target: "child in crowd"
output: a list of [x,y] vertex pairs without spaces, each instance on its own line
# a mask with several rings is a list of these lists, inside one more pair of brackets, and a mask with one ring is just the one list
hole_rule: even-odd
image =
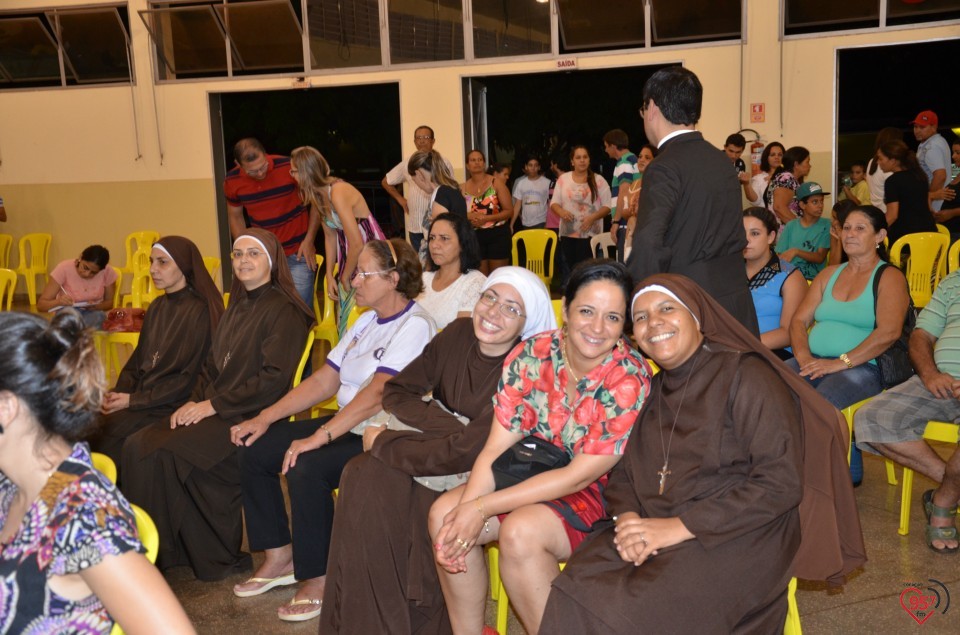
[[[512,194],[514,205],[513,230],[544,228],[546,223],[550,197],[550,181],[541,175],[539,160],[535,157],[529,157],[524,165],[524,175],[515,182]],[[520,222],[518,227],[517,221],[518,217]]]
[[853,205],[870,204],[870,196],[869,187],[865,179],[866,175],[866,163],[862,161],[852,163],[849,177],[844,179],[843,196],[855,204]]
[[777,243],[776,251],[781,257],[799,269],[806,279],[811,280],[824,268],[827,252],[830,247],[830,235],[831,225],[829,220],[822,218],[825,197],[830,192],[823,192],[821,186],[814,182],[800,184],[796,192],[796,198],[802,213],[800,217],[787,223],[784,227]]

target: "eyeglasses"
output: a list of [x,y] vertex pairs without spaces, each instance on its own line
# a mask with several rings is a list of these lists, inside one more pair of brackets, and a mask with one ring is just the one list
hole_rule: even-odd
[[265,175],[267,172],[269,167],[269,163],[265,158],[262,163],[258,167],[246,166],[242,165],[243,171],[248,175],[252,177],[259,177]]
[[235,260],[239,260],[246,256],[250,259],[254,260],[259,258],[265,255],[265,253],[259,249],[253,248],[245,251],[238,249],[231,252],[231,257]]
[[376,271],[370,272],[364,272],[359,269],[355,270],[351,279],[356,279],[358,276],[361,280],[365,280],[369,277],[375,275],[388,273],[394,271],[397,267],[392,267],[385,270]]
[[489,292],[483,292],[478,300],[487,307],[499,306],[499,312],[509,319],[518,319],[524,317],[526,315],[512,305],[499,301],[497,296]]

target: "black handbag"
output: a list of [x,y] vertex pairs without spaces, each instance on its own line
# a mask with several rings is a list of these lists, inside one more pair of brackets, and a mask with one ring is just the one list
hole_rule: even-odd
[[571,459],[566,451],[539,437],[531,435],[521,440],[509,448],[493,462],[492,467],[495,483],[495,489],[500,490],[517,484],[533,476],[568,465]]
[[[881,382],[884,389],[888,389],[900,384],[910,378],[915,372],[909,357],[908,348],[908,342],[911,334],[916,324],[916,311],[911,298],[906,313],[900,337],[885,351],[875,358],[881,377]],[[883,265],[875,275],[873,284],[874,300],[874,313],[876,316],[876,309],[880,278],[885,267],[890,265]]]

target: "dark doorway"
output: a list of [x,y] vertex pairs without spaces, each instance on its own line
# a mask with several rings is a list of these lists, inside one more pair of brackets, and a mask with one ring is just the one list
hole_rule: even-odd
[[[334,174],[356,186],[363,194],[372,212],[388,235],[403,235],[403,225],[396,229],[391,218],[390,199],[380,186],[381,178],[402,158],[399,107],[399,85],[394,83],[372,85],[212,94],[210,100],[215,175],[218,191],[217,202],[221,244],[225,249],[230,243],[221,185],[225,174],[234,164],[232,149],[238,139],[250,136],[259,138],[269,153],[287,155],[296,147],[307,145],[317,148],[328,161]],[[323,252],[323,235],[318,233],[318,254]],[[225,270],[225,282],[230,279],[229,272]]]
[[949,68],[953,60],[960,59],[960,39],[838,50],[837,170],[840,177],[846,175],[853,161],[865,161],[872,156],[876,134],[882,128],[888,126],[903,129],[905,142],[914,150],[918,146],[909,123],[922,110],[932,110],[938,114],[940,133],[950,142],[957,136],[951,131],[960,125],[960,108],[948,87],[952,83]]
[[610,180],[615,161],[608,159],[603,150],[602,136],[609,130],[619,128],[627,132],[631,150],[635,152],[647,142],[639,112],[644,83],[655,71],[671,65],[651,65],[636,67],[464,78],[465,146],[468,150],[477,142],[482,142],[485,134],[489,162],[513,163],[512,178],[522,174],[522,164],[528,155],[538,156],[545,171],[551,158],[569,170],[569,148],[583,144],[589,149],[594,169]]

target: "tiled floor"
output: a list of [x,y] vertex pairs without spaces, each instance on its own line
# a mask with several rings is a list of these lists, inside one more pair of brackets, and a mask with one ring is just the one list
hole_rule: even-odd
[[[914,504],[910,536],[902,537],[897,534],[901,488],[886,484],[883,461],[865,456],[866,479],[857,494],[869,560],[862,570],[853,575],[842,592],[830,593],[824,587],[801,582],[797,596],[803,630],[807,634],[869,633],[876,635],[908,633],[937,634],[960,634],[960,556],[940,556],[928,550],[923,541],[922,514],[918,503],[921,493],[933,485],[919,475],[915,478],[913,498]],[[218,583],[197,583],[186,569],[174,571],[168,580],[202,634],[316,633],[317,621],[300,624],[281,623],[276,616],[276,607],[293,596],[293,587],[272,591],[262,596],[245,599],[235,598],[229,588],[244,576]],[[943,599],[940,607],[920,625],[901,605],[901,593],[905,604],[918,593],[904,590],[916,585],[928,596],[928,587],[936,589]],[[524,631],[511,616],[510,634],[519,635]],[[492,603],[488,603],[488,623],[493,624]]]

